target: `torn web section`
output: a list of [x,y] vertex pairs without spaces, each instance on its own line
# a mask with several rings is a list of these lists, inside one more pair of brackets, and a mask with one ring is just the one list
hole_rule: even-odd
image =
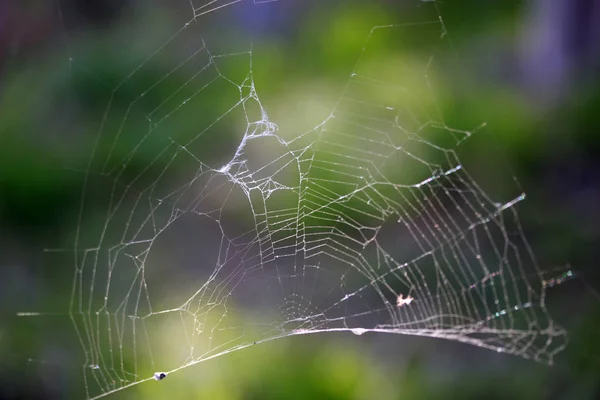
[[[439,63],[444,60],[445,30],[440,20],[425,23],[374,28],[359,61],[331,117],[317,129],[318,138],[312,147],[301,192],[308,209],[305,221],[314,238],[306,254],[332,259],[330,272],[341,276],[339,289],[330,291],[338,298],[322,310],[327,327],[348,328],[360,333],[370,329],[399,333],[447,338],[551,363],[553,355],[564,347],[564,331],[553,324],[545,308],[544,293],[536,263],[520,228],[515,206],[524,196],[502,202],[493,201],[469,175],[456,154],[457,147],[484,126],[454,127],[445,122],[439,102],[448,101],[448,87],[436,80],[437,74],[450,67]],[[403,45],[409,42],[420,49],[402,52]],[[393,49],[391,58],[384,48]]]
[[[107,106],[88,169],[72,257],[74,268],[69,314],[77,339],[71,342],[80,346],[84,389],[88,398],[99,396],[151,378],[156,371],[172,371],[195,361],[234,349],[251,329],[237,318],[235,307],[227,303],[232,291],[242,281],[244,268],[251,270],[259,264],[257,240],[248,194],[253,182],[244,177],[246,168],[244,161],[237,162],[243,149],[243,138],[259,129],[264,118],[259,104],[255,101],[253,111],[245,104],[256,98],[251,77],[251,55],[249,51],[214,54],[199,36],[198,27],[193,20],[169,39],[156,45],[156,50],[122,75],[122,79],[112,84],[107,94]],[[233,141],[241,147],[227,146]]]

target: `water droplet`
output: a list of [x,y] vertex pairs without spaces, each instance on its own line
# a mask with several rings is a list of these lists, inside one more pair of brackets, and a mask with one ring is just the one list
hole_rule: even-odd
[[363,328],[355,328],[350,331],[354,334],[359,336],[364,334],[367,330]]

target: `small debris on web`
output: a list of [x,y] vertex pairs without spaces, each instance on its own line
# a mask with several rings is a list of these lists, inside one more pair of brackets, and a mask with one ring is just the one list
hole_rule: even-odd
[[165,379],[167,377],[167,373],[163,372],[158,372],[154,373],[154,379],[158,381]]
[[405,299],[403,294],[399,294],[397,300],[397,307],[402,307],[405,305],[410,305],[410,303],[415,299],[409,295],[408,295]]

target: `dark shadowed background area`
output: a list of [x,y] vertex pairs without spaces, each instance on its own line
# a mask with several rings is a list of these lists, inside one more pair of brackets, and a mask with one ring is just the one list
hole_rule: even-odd
[[[431,70],[435,103],[449,125],[474,127],[485,121],[486,128],[474,133],[457,148],[462,164],[492,197],[507,202],[525,192],[528,198],[516,206],[522,227],[540,265],[550,277],[572,271],[574,278],[548,289],[546,303],[555,322],[567,329],[569,344],[552,366],[447,340],[399,335],[333,333],[293,336],[261,344],[186,368],[160,382],[146,382],[113,394],[112,398],[291,399],[444,399],[448,398],[531,399],[594,399],[600,397],[600,275],[597,265],[600,237],[600,4],[594,0],[452,1],[353,1],[281,0],[270,2],[243,1],[202,14],[225,1],[170,1],[16,1],[0,0],[0,398],[85,398],[84,376],[90,376],[79,360],[81,350],[69,311],[74,282],[74,264],[90,262],[87,255],[73,250],[76,237],[80,248],[91,248],[109,213],[116,172],[125,161],[129,167],[118,180],[159,181],[160,168],[175,159],[173,179],[186,183],[198,173],[197,166],[161,151],[227,116],[202,143],[188,151],[215,169],[232,158],[244,134],[244,115],[228,111],[240,94],[212,83],[210,75],[176,95],[177,88],[202,70],[202,53],[177,71],[175,66],[207,48],[216,56],[227,55],[220,66],[228,77],[245,76],[250,68],[261,103],[284,136],[307,131],[324,120],[336,103],[374,26],[417,23],[441,16],[447,48],[436,49],[408,28],[396,52],[394,42],[376,49],[376,58],[382,66],[438,53],[452,61],[452,68]],[[211,224],[177,223],[157,241],[153,261],[162,273],[147,278],[161,284],[151,297],[162,308],[174,307],[190,296],[188,289],[201,287],[211,272],[193,270],[198,258],[214,264],[220,243]],[[151,350],[156,357],[180,357],[180,323],[165,319],[157,328],[171,342]],[[128,112],[129,105],[150,84],[156,84],[140,102],[152,112],[152,120]],[[254,221],[248,211],[237,213],[232,205],[232,230],[241,232]],[[144,141],[142,134],[164,120],[164,133],[158,140]],[[138,370],[138,359],[126,349],[123,358],[127,371]],[[92,169],[106,174],[88,177],[83,209],[82,189],[93,150]],[[193,108],[175,105],[179,95],[192,98]],[[252,149],[254,158],[267,157],[270,149]],[[128,239],[127,227],[107,234]],[[193,6],[197,15],[191,30],[178,31],[194,17]],[[256,298],[253,288],[248,286],[248,305]],[[117,283],[111,285],[112,292],[128,292]],[[42,312],[43,316],[16,316],[24,312]],[[205,84],[208,89],[200,96],[191,96]],[[423,68],[416,71],[415,80],[429,72]],[[96,142],[99,133],[115,139]],[[214,181],[197,183],[211,188]]]

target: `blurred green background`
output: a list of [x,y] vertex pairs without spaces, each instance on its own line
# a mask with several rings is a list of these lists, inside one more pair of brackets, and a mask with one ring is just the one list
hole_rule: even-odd
[[[543,269],[560,269],[570,264],[579,278],[549,290],[547,304],[556,322],[569,330],[569,345],[552,367],[462,344],[432,339],[369,334],[360,337],[334,333],[285,338],[236,352],[185,369],[159,383],[152,381],[115,394],[112,398],[310,399],[444,399],[448,398],[591,399],[600,397],[600,325],[597,264],[600,235],[600,76],[600,7],[592,0],[481,2],[466,0],[439,3],[415,1],[316,1],[283,0],[259,5],[247,0],[197,17],[191,29],[177,35],[159,55],[144,61],[194,16],[189,1],[58,1],[0,2],[0,50],[2,54],[0,89],[0,372],[1,398],[67,398],[83,396],[81,367],[61,352],[80,348],[66,339],[73,325],[64,315],[16,319],[15,312],[34,310],[67,313],[73,283],[72,254],[44,252],[44,248],[72,249],[77,227],[99,229],[107,210],[103,201],[111,189],[111,180],[96,183],[85,206],[86,224],[78,222],[82,187],[92,148],[96,151],[94,160],[109,160],[91,167],[112,172],[141,140],[147,121],[128,117],[130,136],[95,143],[98,132],[115,134],[130,102],[153,82],[161,82],[144,100],[150,110],[201,68],[201,64],[170,74],[175,66],[201,47],[202,39],[214,54],[243,53],[220,63],[227,76],[244,78],[251,58],[245,53],[252,47],[252,72],[260,100],[284,136],[309,130],[328,116],[354,67],[372,27],[443,19],[445,48],[435,48],[408,28],[400,43],[386,43],[373,50],[379,63],[393,65],[434,55],[452,60],[453,69],[431,69],[435,103],[449,126],[470,130],[485,121],[488,125],[458,148],[462,163],[494,198],[507,201],[526,191],[528,200],[517,205],[523,228]],[[175,140],[202,129],[235,101],[236,93],[214,86],[195,100],[198,113],[187,111],[163,129]],[[227,160],[241,139],[240,119],[231,120],[193,153],[211,166]],[[141,175],[168,141],[154,140],[130,159],[128,173]],[[167,116],[172,106],[153,109],[155,121]],[[424,69],[404,73],[420,75]]]

